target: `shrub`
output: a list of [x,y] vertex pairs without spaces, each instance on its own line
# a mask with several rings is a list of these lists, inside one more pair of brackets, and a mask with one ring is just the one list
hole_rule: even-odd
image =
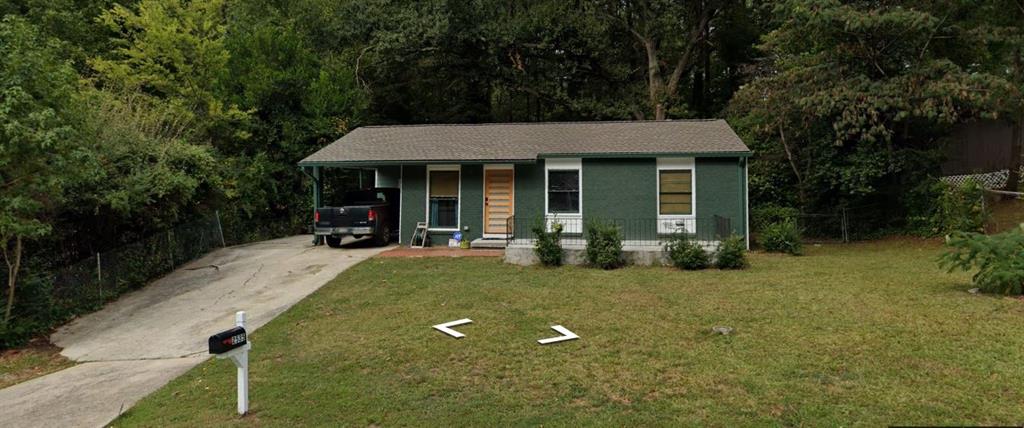
[[761,245],[766,251],[771,252],[787,253],[793,255],[798,255],[802,254],[801,233],[794,219],[790,219],[770,224],[764,227],[758,236]]
[[563,262],[563,250],[561,246],[561,234],[563,230],[563,225],[559,223],[554,223],[551,228],[552,230],[548,231],[544,220],[540,220],[532,227],[532,231],[536,237],[536,246],[534,251],[541,263],[546,266],[560,266]]
[[940,257],[939,265],[951,272],[958,269],[965,271],[977,268],[978,272],[973,277],[974,284],[984,292],[1007,294],[1022,294],[1024,290],[1024,223],[1020,227],[995,235],[987,235],[971,232],[956,232],[947,237],[946,245],[951,248]]
[[590,221],[586,227],[586,243],[585,255],[589,264],[604,269],[613,269],[622,265],[622,235],[620,230],[616,225],[599,221]]
[[969,179],[960,185],[953,185],[937,180],[932,180],[921,184],[910,191],[907,198],[907,226],[909,232],[924,236],[940,236],[956,232],[982,232],[987,219],[983,201],[984,193],[983,187],[975,180]]
[[751,218],[753,228],[758,231],[762,231],[770,225],[791,220],[795,223],[799,212],[796,208],[780,206],[773,204],[766,204],[752,209]]
[[688,235],[681,233],[676,233],[670,238],[666,244],[665,249],[672,264],[679,269],[690,270],[698,270],[707,268],[710,264],[709,256],[705,250],[697,243],[689,239]]
[[733,235],[720,243],[715,255],[715,266],[721,269],[743,269],[747,266],[745,242],[743,237],[737,235]]

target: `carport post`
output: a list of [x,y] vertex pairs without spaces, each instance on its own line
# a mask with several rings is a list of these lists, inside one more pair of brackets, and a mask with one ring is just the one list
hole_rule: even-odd
[[[321,202],[323,187],[321,179],[321,166],[311,166],[312,172],[311,177],[313,180],[312,197],[313,195],[313,213],[311,213],[311,218],[314,218],[317,208],[321,207],[322,201]],[[313,241],[313,245],[323,245],[323,238],[314,234]],[[315,221],[313,226],[315,232]]]

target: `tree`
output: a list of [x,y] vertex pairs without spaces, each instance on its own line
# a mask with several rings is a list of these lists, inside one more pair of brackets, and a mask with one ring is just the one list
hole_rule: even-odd
[[77,169],[70,165],[76,155],[73,111],[71,104],[76,82],[76,75],[70,64],[57,56],[60,48],[56,41],[42,37],[36,29],[22,18],[9,16],[0,21],[0,121],[3,125],[0,129],[0,250],[7,267],[7,293],[3,316],[4,327],[11,321],[19,272],[21,268],[25,241],[42,237],[50,233],[50,226],[46,221],[47,214],[63,199],[65,186],[74,181]]
[[193,122],[195,138],[215,143],[230,143],[248,138],[247,126],[250,113],[224,101],[223,87],[228,76],[227,64],[231,56],[225,45],[229,3],[225,0],[203,1],[175,0],[143,0],[131,8],[117,4],[98,18],[117,36],[112,42],[114,47],[110,53],[93,59],[90,63],[99,76],[99,84],[117,90],[140,90],[166,100],[171,104],[180,108],[178,115]]
[[649,114],[654,120],[664,120],[679,101],[680,84],[693,66],[703,45],[709,41],[713,21],[721,10],[723,2],[712,0],[700,0],[686,3],[671,0],[639,1],[621,1],[599,2],[595,9],[622,25],[635,40],[643,51],[648,103],[646,115],[639,110],[634,113],[638,120]]
[[[112,5],[115,0],[5,0],[0,3],[0,16],[9,15],[18,15],[34,26],[44,36],[59,42],[61,46],[60,55],[71,61],[78,72],[89,71],[87,59],[111,47],[107,44],[109,35],[103,25],[95,19]],[[132,1],[118,1],[124,5]]]
[[984,2],[965,9],[972,20],[973,28],[970,34],[978,47],[975,52],[976,63],[980,65],[978,71],[990,74],[997,78],[1008,80],[1013,87],[1013,91],[1006,94],[1006,98],[1019,100],[1009,107],[1009,120],[1012,126],[1012,137],[1009,176],[1006,186],[1007,190],[1020,191],[1021,171],[1024,166],[1024,101],[1020,101],[1024,88],[1024,28],[1020,25],[1024,20],[1024,0],[997,0]]
[[79,136],[89,158],[79,164],[90,169],[88,175],[69,188],[68,202],[63,210],[64,216],[97,221],[90,226],[95,232],[117,234],[119,228],[148,232],[172,226],[183,218],[198,214],[202,205],[211,205],[219,195],[218,190],[222,185],[222,173],[211,146],[194,144],[187,140],[192,123],[175,116],[175,109],[158,100],[135,91],[113,92],[86,88],[76,99],[84,111]]
[[757,161],[782,162],[778,167],[791,170],[799,189],[814,189],[813,199],[804,194],[802,208],[822,207],[879,196],[881,189],[896,188],[892,196],[898,197],[909,176],[926,174],[939,140],[954,124],[975,118],[996,117],[1012,102],[1002,94],[1014,93],[1004,78],[972,71],[973,58],[964,54],[971,49],[961,14],[942,3],[904,6],[892,3],[786,0],[773,9],[780,26],[765,36],[762,49],[768,57],[756,78],[736,94],[731,107],[731,118],[757,149],[776,154],[775,158],[762,158]]

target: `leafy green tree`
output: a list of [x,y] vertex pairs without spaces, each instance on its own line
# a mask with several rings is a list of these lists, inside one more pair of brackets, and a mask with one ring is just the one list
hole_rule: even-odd
[[178,115],[192,122],[196,137],[217,143],[245,140],[249,135],[246,129],[249,113],[224,100],[223,87],[228,74],[229,52],[225,46],[229,5],[228,0],[199,1],[177,0],[142,0],[132,8],[116,4],[98,18],[117,36],[112,42],[114,47],[111,52],[93,59],[90,63],[99,76],[99,84],[118,90],[132,90],[136,88],[167,100],[171,104],[181,109]]
[[76,179],[75,116],[71,104],[76,85],[76,75],[70,64],[59,57],[60,45],[55,41],[41,36],[36,28],[21,18],[9,16],[0,21],[0,124],[0,195],[0,251],[7,266],[7,295],[3,318],[4,327],[10,322],[26,240],[38,239],[50,233],[51,226],[46,219],[56,205],[63,199],[65,187]]
[[[73,66],[80,72],[88,72],[87,59],[109,49],[108,40],[109,35],[103,25],[96,18],[113,4],[114,0],[0,0],[0,16],[9,15],[18,15],[36,27],[41,34],[58,42],[61,47],[61,55],[72,62]],[[123,5],[131,2],[121,1]]]
[[702,44],[708,42],[713,20],[720,12],[724,2],[710,1],[681,2],[669,0],[650,1],[600,1],[591,7],[598,13],[611,19],[623,27],[634,40],[643,53],[647,99],[646,113],[636,112],[637,120],[648,116],[656,120],[667,119],[671,109],[679,103],[681,82],[697,61]]
[[927,153],[936,151],[940,137],[947,134],[951,125],[975,118],[994,117],[1007,109],[1010,102],[1003,94],[1014,92],[1005,79],[972,70],[973,59],[963,54],[970,49],[961,17],[943,3],[915,4],[797,0],[780,1],[773,10],[780,26],[765,36],[762,49],[768,57],[755,79],[736,94],[731,107],[731,119],[761,156],[756,162],[767,162],[789,170],[803,207],[824,206],[871,196],[927,169]]
[[990,74],[998,78],[1007,79],[1011,84],[1014,90],[1003,95],[1009,100],[1017,101],[1008,107],[1007,118],[1012,125],[1011,166],[1006,186],[1008,190],[1019,191],[1021,180],[1020,172],[1024,166],[1024,101],[1021,94],[1024,94],[1024,28],[1021,24],[1024,20],[1024,0],[994,0],[963,6],[964,13],[971,18],[972,29],[969,34],[976,49],[970,52],[975,59],[976,71]]
[[175,109],[139,92],[111,92],[92,89],[83,91],[78,101],[85,111],[80,135],[88,150],[90,173],[71,188],[64,212],[80,218],[95,217],[112,226],[131,225],[132,229],[151,230],[172,226],[188,215],[195,215],[204,204],[213,204],[222,184],[220,168],[211,146],[191,144],[186,138],[194,124],[174,116]]
[[231,57],[227,65],[231,76],[226,85],[230,101],[253,113],[252,137],[231,146],[221,146],[221,152],[227,156],[235,174],[224,187],[245,215],[263,218],[283,218],[308,212],[308,187],[294,163],[362,123],[367,103],[366,94],[357,82],[353,66],[344,53],[317,49],[307,24],[297,20],[304,5],[254,1],[236,7],[231,23],[233,30],[225,41]]

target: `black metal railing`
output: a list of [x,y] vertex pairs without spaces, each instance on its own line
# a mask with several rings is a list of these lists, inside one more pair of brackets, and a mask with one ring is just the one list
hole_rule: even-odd
[[550,231],[555,224],[560,224],[562,228],[561,244],[566,247],[586,246],[586,227],[589,221],[598,221],[616,226],[622,235],[624,246],[637,247],[661,247],[667,239],[680,232],[693,240],[711,243],[723,240],[735,232],[731,219],[717,215],[712,217],[702,218],[668,219],[650,218],[616,219],[598,219],[555,217],[518,218],[511,215],[506,222],[506,241],[510,244],[534,244],[536,237],[535,229],[540,228]]

